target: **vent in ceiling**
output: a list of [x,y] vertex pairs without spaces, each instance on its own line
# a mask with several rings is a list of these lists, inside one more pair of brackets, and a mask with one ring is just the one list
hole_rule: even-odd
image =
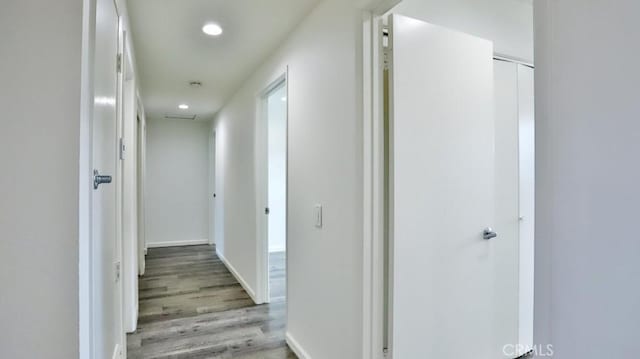
[[172,114],[165,114],[165,119],[182,120],[194,120],[196,119],[196,115],[192,115]]

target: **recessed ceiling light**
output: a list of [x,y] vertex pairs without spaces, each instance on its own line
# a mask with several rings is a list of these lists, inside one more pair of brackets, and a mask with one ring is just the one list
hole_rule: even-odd
[[284,102],[288,101],[287,100],[287,97],[285,97],[287,96],[283,97],[280,99]]
[[212,36],[217,36],[222,35],[223,31],[220,25],[213,23],[208,23],[203,26],[202,31],[206,34]]
[[185,110],[189,109],[189,106],[186,104],[180,104],[178,107],[180,108],[178,109]]

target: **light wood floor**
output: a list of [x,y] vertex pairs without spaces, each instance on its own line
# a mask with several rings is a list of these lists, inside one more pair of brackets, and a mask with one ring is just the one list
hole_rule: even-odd
[[269,268],[270,302],[273,303],[280,301],[284,301],[286,296],[286,257],[285,252],[273,252],[269,254]]
[[127,336],[128,358],[188,358],[199,359],[203,358],[220,359],[236,358],[247,359],[288,359],[297,357],[287,348],[284,338],[285,333],[284,270],[284,259],[275,257],[270,262],[270,276],[273,280],[271,304],[256,306],[243,289],[215,254],[214,246],[197,246],[149,249],[146,264],[146,272],[139,282],[139,321],[136,333]]

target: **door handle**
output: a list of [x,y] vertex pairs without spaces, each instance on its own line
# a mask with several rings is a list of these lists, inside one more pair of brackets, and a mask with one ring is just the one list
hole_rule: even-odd
[[94,190],[97,190],[100,184],[108,184],[112,182],[112,176],[102,175],[101,176],[98,170],[94,170],[93,175],[94,173]]
[[483,230],[483,239],[488,240],[492,239],[497,237],[497,234],[492,228],[488,227]]

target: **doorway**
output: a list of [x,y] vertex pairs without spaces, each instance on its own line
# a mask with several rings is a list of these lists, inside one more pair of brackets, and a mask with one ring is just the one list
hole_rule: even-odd
[[[526,353],[532,346],[532,240],[529,226],[532,222],[532,122],[532,68],[496,58],[490,41],[400,15],[389,15],[387,27],[382,31],[385,68],[378,76],[383,85],[378,101],[382,101],[383,139],[379,144],[384,151],[382,190],[378,193],[384,204],[384,267],[377,269],[382,273],[381,318],[376,323],[382,326],[380,341],[390,357],[431,356],[441,358],[459,358],[472,348],[478,357],[514,358]],[[463,109],[456,103],[466,103]]]
[[270,303],[277,302],[282,302],[286,301],[287,225],[287,102],[287,84],[285,76],[281,78],[268,87],[263,98],[263,105],[266,130],[266,190],[267,205],[264,212],[267,216],[266,224],[267,280],[266,301]]

